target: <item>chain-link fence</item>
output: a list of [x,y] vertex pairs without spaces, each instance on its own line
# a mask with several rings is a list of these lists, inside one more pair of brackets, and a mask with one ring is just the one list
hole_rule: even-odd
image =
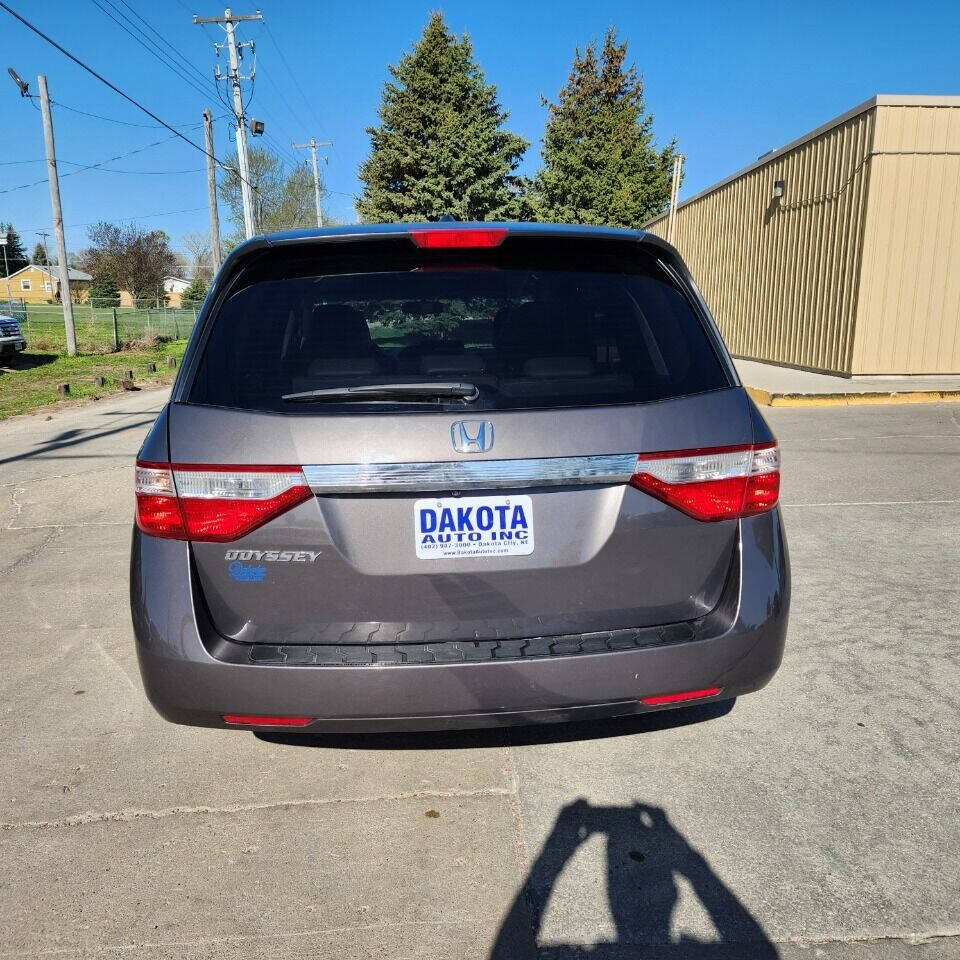
[[25,325],[27,316],[25,308],[22,301],[16,300],[6,300],[0,299],[0,315],[5,316],[12,316],[20,322],[21,326]]
[[[106,353],[134,346],[142,346],[187,338],[192,330],[200,305],[195,304],[174,308],[152,299],[148,301],[137,301],[135,306],[116,306],[90,301],[72,305],[78,351],[88,353]],[[0,301],[0,311],[17,317],[28,342],[28,349],[66,351],[66,343],[62,305],[30,304],[15,300],[11,302]]]

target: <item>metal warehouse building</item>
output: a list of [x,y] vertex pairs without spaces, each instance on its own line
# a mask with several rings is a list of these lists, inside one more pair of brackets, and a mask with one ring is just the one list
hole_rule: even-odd
[[[960,97],[876,96],[677,206],[672,240],[685,258],[712,309],[733,354],[743,357],[848,375],[960,374]],[[653,233],[667,237],[666,214],[646,225]]]

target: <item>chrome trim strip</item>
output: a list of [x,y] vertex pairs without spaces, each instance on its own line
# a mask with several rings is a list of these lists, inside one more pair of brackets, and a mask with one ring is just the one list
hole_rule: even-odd
[[302,468],[308,484],[315,494],[480,490],[485,489],[594,484],[624,484],[634,474],[638,454],[610,455],[505,460],[396,463],[306,465]]

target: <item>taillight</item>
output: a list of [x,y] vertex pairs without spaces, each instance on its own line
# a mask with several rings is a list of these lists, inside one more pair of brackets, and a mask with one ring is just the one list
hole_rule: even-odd
[[135,478],[138,528],[145,533],[157,537],[185,540],[222,542],[236,540],[310,497],[311,493],[300,466],[206,465],[137,462]]
[[778,502],[780,479],[780,452],[776,443],[645,454],[640,454],[631,485],[698,520],[710,522],[756,515],[773,509]]
[[411,238],[418,247],[429,249],[493,248],[499,246],[507,236],[507,228],[475,228],[461,229],[437,228],[431,229],[410,231]]

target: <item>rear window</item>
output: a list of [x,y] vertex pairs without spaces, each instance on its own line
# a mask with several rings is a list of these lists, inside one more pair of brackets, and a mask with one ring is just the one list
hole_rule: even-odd
[[246,267],[215,317],[189,393],[189,402],[251,410],[317,414],[319,407],[290,395],[350,387],[422,384],[465,384],[476,388],[471,399],[399,396],[352,403],[323,394],[322,412],[531,409],[649,402],[724,388],[731,385],[697,314],[662,263],[632,243],[510,238],[494,250],[419,250],[407,238],[268,249]]

